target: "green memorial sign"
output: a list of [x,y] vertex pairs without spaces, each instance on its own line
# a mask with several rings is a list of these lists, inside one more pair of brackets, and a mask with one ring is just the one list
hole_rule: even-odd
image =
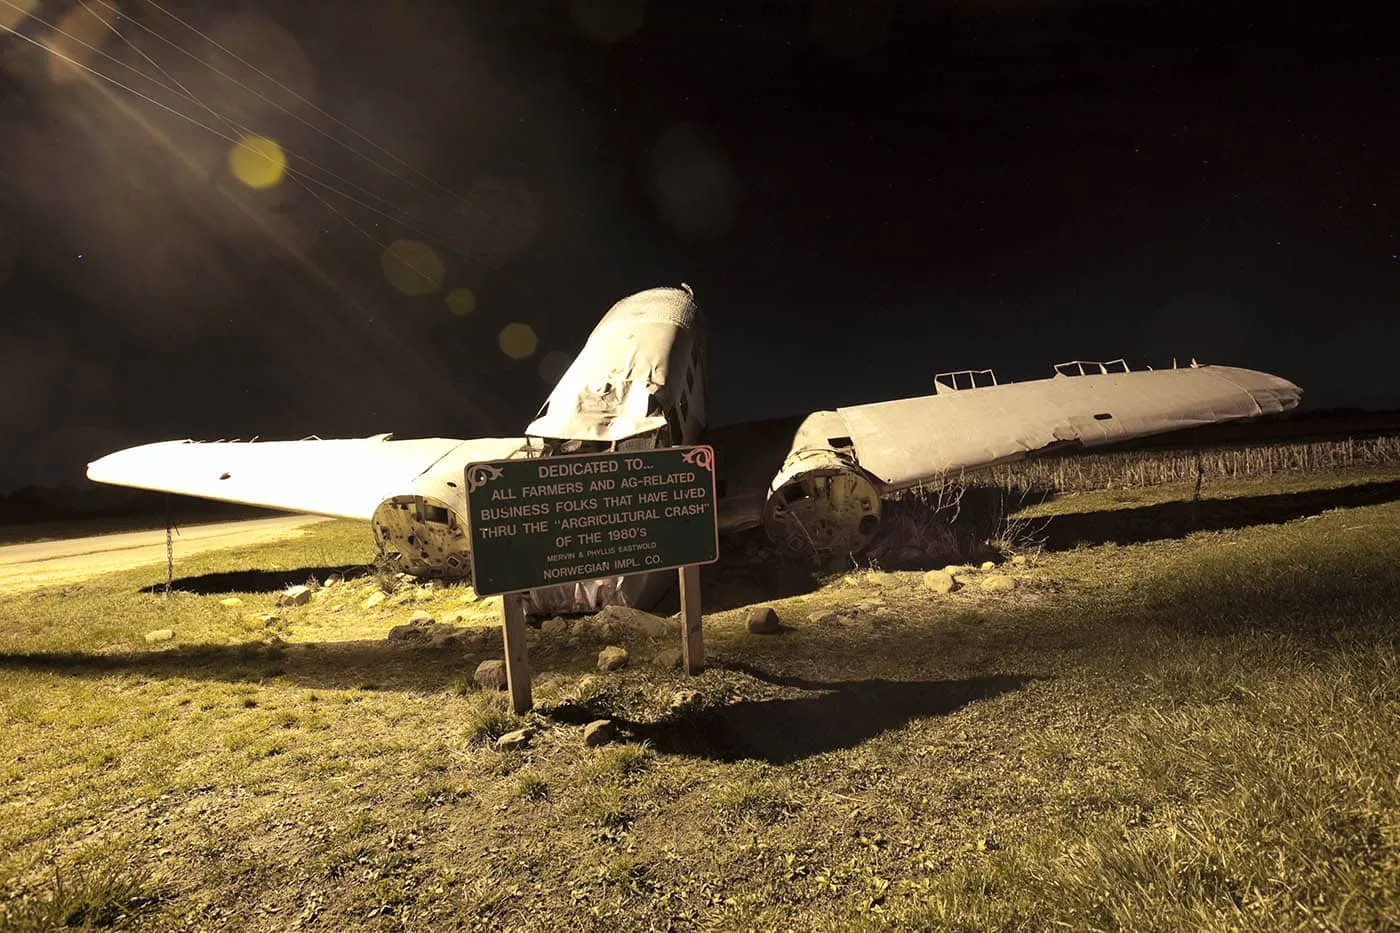
[[480,595],[493,595],[558,584],[714,562],[718,556],[714,453],[708,445],[625,452],[472,463],[465,469],[474,587]]

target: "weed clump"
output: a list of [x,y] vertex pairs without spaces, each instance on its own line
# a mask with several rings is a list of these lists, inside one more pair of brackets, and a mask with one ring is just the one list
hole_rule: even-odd
[[140,878],[124,866],[99,863],[62,869],[55,867],[53,889],[45,896],[23,896],[7,904],[0,904],[0,928],[15,931],[47,931],[64,927],[88,929],[112,926],[129,919],[160,901],[160,890],[147,879]]

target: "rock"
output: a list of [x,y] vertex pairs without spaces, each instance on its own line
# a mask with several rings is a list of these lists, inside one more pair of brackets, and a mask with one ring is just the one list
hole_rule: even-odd
[[434,624],[435,620],[432,614],[422,609],[414,611],[409,620],[409,624],[414,625],[430,625]]
[[1024,555],[1016,555],[1011,558],[1011,565],[1018,567],[1024,567],[1027,563],[1027,557]]
[[989,574],[981,580],[980,585],[981,589],[994,592],[1014,590],[1016,586],[1016,582],[1014,578],[1003,574]]
[[582,637],[598,640],[606,639],[612,637],[612,631],[606,619],[600,614],[596,616],[577,620],[572,629],[573,633]]
[[652,661],[653,665],[664,670],[675,670],[681,668],[683,661],[683,652],[678,648],[664,649],[653,656]]
[[968,574],[972,572],[972,568],[967,565],[949,565],[942,568],[942,572],[950,576],[954,577]]
[[220,604],[225,607],[237,607],[242,605],[243,601],[237,597],[229,597],[221,600]]
[[362,604],[362,608],[368,610],[376,607],[385,601],[386,597],[385,593],[381,590],[377,590],[369,595]]
[[819,625],[826,624],[830,624],[838,621],[839,617],[837,613],[831,610],[822,610],[809,614],[808,622]]
[[612,741],[615,735],[615,725],[611,720],[602,719],[589,722],[584,728],[583,739],[586,746],[598,746],[607,744]]
[[599,652],[597,663],[598,670],[602,672],[610,672],[618,670],[627,665],[629,658],[627,650],[620,646],[607,646]]
[[282,621],[280,616],[274,614],[260,613],[245,616],[243,620],[243,627],[248,630],[253,631],[260,631],[273,626]]
[[387,634],[387,640],[391,642],[413,642],[427,640],[430,631],[424,626],[407,623],[392,627]]
[[326,588],[330,588],[335,586],[343,581],[343,576],[339,574],[334,573],[329,575],[323,585]]
[[528,727],[503,734],[495,741],[495,749],[503,751],[521,750],[528,746],[534,732]]
[[474,674],[474,681],[482,690],[504,690],[507,686],[507,678],[505,662],[499,659],[481,661]]
[[779,631],[779,619],[774,609],[770,606],[757,606],[750,610],[747,626],[749,632],[757,634],[771,634]]
[[276,602],[278,607],[297,606],[304,605],[309,602],[312,596],[312,592],[310,588],[304,585],[293,585],[280,594]]
[[540,630],[544,636],[553,638],[566,636],[569,631],[569,624],[567,620],[562,618],[552,618],[544,621],[541,625]]
[[883,586],[892,585],[899,582],[899,578],[897,574],[889,572],[879,571],[871,571],[866,576],[866,582],[874,585]]
[[945,594],[956,590],[959,586],[954,577],[945,571],[937,570],[931,570],[923,575],[922,583],[925,588],[936,593]]
[[172,629],[162,629],[151,631],[146,633],[144,637],[147,643],[155,643],[173,640],[176,635]]
[[642,637],[655,638],[666,636],[668,629],[665,619],[635,608],[620,606],[608,606],[595,616],[612,631],[620,633],[631,633]]
[[462,642],[462,635],[454,626],[443,623],[437,623],[430,627],[427,632],[431,647],[438,648],[456,647]]
[[979,569],[984,572],[991,571],[996,569],[996,564],[992,561],[986,561],[981,564]]
[[670,706],[671,713],[678,713],[690,710],[698,706],[701,700],[701,694],[692,690],[677,691],[673,696]]

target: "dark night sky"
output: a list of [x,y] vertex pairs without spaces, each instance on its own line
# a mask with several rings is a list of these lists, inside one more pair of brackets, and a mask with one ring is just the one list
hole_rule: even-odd
[[[0,487],[77,482],[86,460],[124,445],[174,437],[516,434],[537,409],[559,364],[616,298],[651,285],[690,282],[711,323],[715,421],[727,422],[928,392],[936,371],[994,366],[1002,379],[1047,376],[1052,363],[1080,357],[1169,365],[1173,356],[1274,371],[1304,386],[1307,407],[1400,407],[1394,360],[1400,292],[1400,58],[1386,28],[1341,4],[1187,3],[991,0],[666,4],[632,0],[287,3],[124,0],[113,31],[97,18],[106,0],[0,0],[0,184]],[[292,174],[264,190],[243,186],[229,170],[230,141],[253,131],[282,145]],[[441,286],[427,295],[393,289],[380,254],[401,238],[427,242],[441,262]],[[530,325],[539,345],[525,360],[504,355],[497,334],[512,321]],[[122,90],[67,67],[25,38],[50,45],[129,86]],[[476,298],[470,314],[450,312],[444,293],[465,286]],[[421,253],[405,273],[436,280],[432,257]],[[207,124],[192,126],[138,93]]]

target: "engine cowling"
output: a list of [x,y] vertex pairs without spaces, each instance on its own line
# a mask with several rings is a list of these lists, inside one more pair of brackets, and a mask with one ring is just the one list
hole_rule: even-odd
[[768,537],[784,556],[810,559],[822,565],[843,562],[867,546],[880,526],[881,496],[875,482],[859,466],[842,420],[837,412],[819,412],[808,416],[796,433],[792,449],[771,484],[761,518]]

